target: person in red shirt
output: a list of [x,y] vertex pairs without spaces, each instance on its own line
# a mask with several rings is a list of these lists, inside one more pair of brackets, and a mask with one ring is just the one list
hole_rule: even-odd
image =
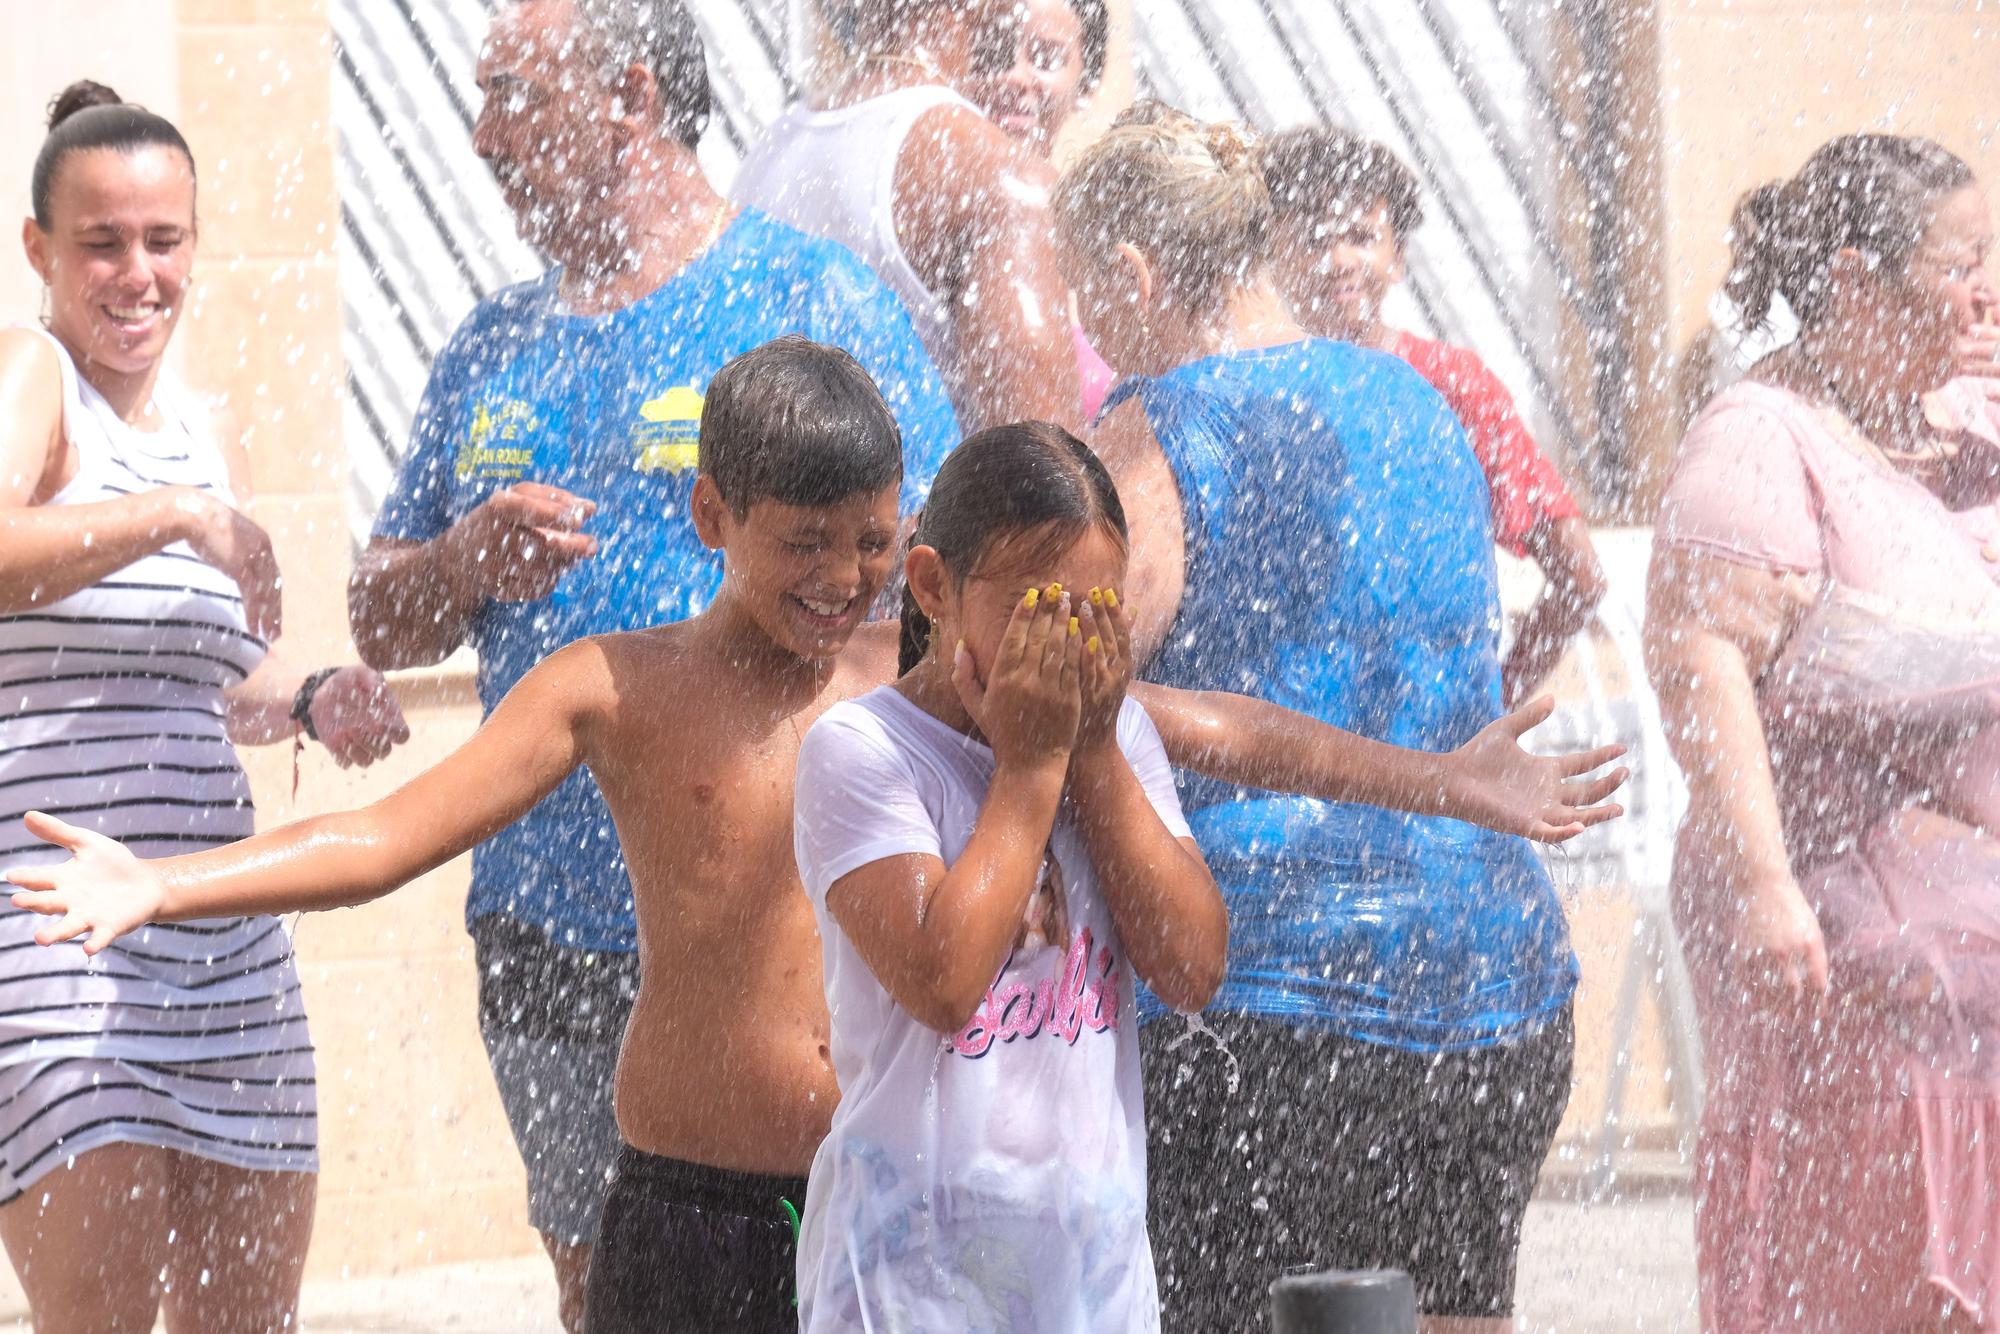
[[1523,623],[1503,669],[1503,687],[1509,707],[1530,695],[1559,661],[1570,638],[1587,624],[1605,589],[1604,577],[1578,504],[1529,432],[1504,384],[1475,353],[1388,326],[1381,315],[1385,296],[1405,275],[1406,243],[1423,218],[1414,174],[1388,148],[1343,130],[1311,126],[1280,133],[1265,143],[1262,160],[1276,210],[1272,249],[1274,272],[1299,324],[1313,334],[1392,352],[1409,363],[1442,394],[1461,420],[1489,482],[1495,543],[1535,561],[1545,575],[1545,588]]

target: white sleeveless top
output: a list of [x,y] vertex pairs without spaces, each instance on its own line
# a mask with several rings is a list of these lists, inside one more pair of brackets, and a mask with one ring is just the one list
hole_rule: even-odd
[[[271,916],[144,927],[90,962],[73,943],[43,950],[30,939],[38,918],[0,902],[0,1203],[81,1150],[109,1141],[160,1144],[246,1167],[309,1171],[313,1164],[312,1052],[287,935]],[[70,596],[0,619],[0,867],[63,861],[68,855],[27,835],[20,816],[35,808],[119,840],[141,857],[171,856],[233,841],[254,832],[248,782],[227,735],[224,691],[255,671],[268,647],[248,629],[235,582],[177,542]],[[163,374],[153,400],[166,422],[156,433],[134,429],[79,375],[65,348],[51,336],[61,364],[64,429],[79,459],[78,473],[46,506],[98,504],[161,486],[186,486],[231,499],[225,466],[186,390]]]
[[902,299],[925,346],[955,400],[960,400],[961,362],[952,314],[911,265],[895,229],[894,180],[902,148],[917,121],[937,107],[956,106],[981,115],[976,106],[946,87],[926,86],[898,90],[848,107],[817,111],[796,103],[779,116],[742,160],[733,193],[739,202],[761,210],[801,230],[837,242],[857,254]]

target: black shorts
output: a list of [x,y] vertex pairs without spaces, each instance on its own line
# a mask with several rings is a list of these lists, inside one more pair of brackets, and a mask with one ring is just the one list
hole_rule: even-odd
[[645,1153],[622,1146],[589,1270],[586,1326],[587,1334],[652,1334],[656,1331],[711,1330],[796,1334],[798,1318],[796,1295],[797,1218],[805,1203],[806,1179],[719,1170]]
[[1538,1032],[1505,1044],[1446,1055],[1408,1052],[1257,1017],[1219,1014],[1202,1021],[1223,1043],[1174,1016],[1142,1029],[1149,1143],[1150,1221],[1167,1330],[1203,1334],[1267,1328],[1268,1287],[1279,1275],[1300,1270],[1394,1268],[1411,1273],[1423,1312],[1448,1318],[1511,1316],[1522,1218],[1568,1101],[1575,1045],[1567,1006]]

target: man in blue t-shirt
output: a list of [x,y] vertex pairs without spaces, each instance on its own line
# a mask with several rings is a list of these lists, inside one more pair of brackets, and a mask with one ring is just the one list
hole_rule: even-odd
[[[907,513],[958,436],[952,408],[902,305],[854,255],[718,197],[693,156],[711,101],[700,37],[678,2],[654,0],[640,29],[605,0],[520,0],[498,16],[478,68],[485,101],[474,134],[527,238],[557,261],[549,274],[490,297],[466,319],[432,369],[405,460],[350,588],[350,623],[366,660],[381,669],[431,664],[468,642],[479,652],[479,695],[487,711],[549,652],[584,636],[681,620],[705,608],[721,577],[721,560],[700,541],[688,516],[704,387],[728,360],[791,332],[847,348],[878,382],[904,430]],[[529,1177],[530,1215],[557,1265],[566,1323],[574,1329],[616,1136],[610,1082],[637,975],[632,895],[609,816],[592,779],[579,772],[529,814],[476,849],[467,915],[478,953],[482,1033]]]

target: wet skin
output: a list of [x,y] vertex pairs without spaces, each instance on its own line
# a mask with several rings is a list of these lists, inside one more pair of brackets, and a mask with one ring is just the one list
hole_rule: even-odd
[[[828,1128],[838,1092],[830,1060],[817,928],[793,859],[792,785],[800,739],[828,707],[878,686],[893,676],[896,635],[892,625],[866,626],[820,676],[778,681],[758,677],[696,622],[599,641],[614,693],[600,743],[587,747],[588,762],[611,810],[636,888],[641,980],[616,1072],[616,1117],[626,1142],[646,1152],[742,1171],[803,1175]],[[732,689],[696,694],[689,683],[730,681]]]
[[[641,981],[616,1080],[620,1132],[636,1149],[722,1168],[773,1174],[804,1174],[839,1096],[829,1061],[818,932],[792,856],[792,794],[799,743],[825,709],[893,679],[899,634],[894,624],[860,624],[893,568],[897,488],[812,510],[761,502],[735,517],[705,477],[697,482],[693,519],[704,540],[726,552],[723,588],[707,613],[675,625],[587,639],[560,649],[526,675],[467,744],[391,796],[362,810],[313,818],[212,851],[143,862],[112,841],[46,816],[30,815],[29,831],[73,852],[67,864],[12,871],[16,905],[52,916],[36,937],[43,945],[84,936],[92,954],[144,922],[330,908],[376,899],[461,853],[523,815],[581,765],[590,769],[608,804],[632,875],[639,928]],[[1453,756],[1422,755],[1366,741],[1256,700],[1136,687],[1175,762],[1228,781],[1453,814],[1555,842],[1619,812],[1601,803],[1624,773],[1585,778],[1617,752],[1555,758],[1528,757],[1514,742],[1546,709],[1502,719]]]
[[1390,291],[1406,276],[1404,249],[1389,220],[1389,205],[1377,198],[1329,221],[1315,222],[1292,214],[1281,217],[1275,228],[1272,271],[1300,325],[1315,336],[1392,350],[1397,332],[1384,324],[1380,313]]
[[[794,1175],[806,1171],[838,1095],[828,1060],[816,925],[793,864],[791,792],[799,740],[826,707],[891,678],[897,630],[882,624],[854,633],[892,570],[898,488],[811,510],[762,501],[736,517],[703,478],[694,503],[696,530],[727,553],[723,588],[707,613],[677,625],[583,640],[559,650],[525,676],[466,745],[387,799],[361,810],[308,820],[214,851],[143,863],[110,841],[40,816],[29,827],[73,850],[71,918],[93,918],[92,951],[139,922],[291,907],[320,909],[372,900],[453,857],[522,815],[581,765],[589,768],[607,799],[632,875],[639,927],[641,988],[626,1034],[615,1095],[621,1131],[634,1148],[723,1168]],[[26,871],[16,884],[55,883]]]
[[1085,72],[1082,25],[1070,0],[1018,0],[981,38],[980,49],[973,59],[973,77],[964,83],[964,92],[1003,132],[1026,145],[1037,157],[1047,158],[1057,134],[1076,109],[1082,95]]
[[[966,106],[936,106],[917,119],[902,147],[894,171],[892,208],[895,233],[913,269],[952,314],[960,357],[955,403],[965,431],[1029,418],[1080,426],[1081,396],[1063,289],[1053,253],[1047,198],[1054,181],[1051,170],[980,113]],[[905,88],[939,85],[967,86],[982,17],[977,5],[943,9],[899,33],[900,46],[865,58],[838,79],[827,105],[845,108]]]

